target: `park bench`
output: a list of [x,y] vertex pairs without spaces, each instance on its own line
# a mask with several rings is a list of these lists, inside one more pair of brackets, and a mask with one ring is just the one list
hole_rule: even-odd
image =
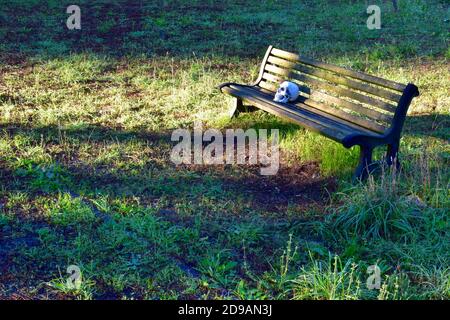
[[[260,109],[286,119],[341,143],[344,147],[349,148],[356,145],[360,146],[360,159],[354,175],[355,179],[364,179],[381,163],[399,166],[398,154],[401,132],[408,108],[413,98],[419,95],[418,88],[413,84],[406,85],[315,60],[269,46],[262,62],[258,78],[252,85],[246,85],[228,82],[220,85],[219,90],[234,97],[230,117],[236,116],[241,112],[249,112],[256,109]],[[273,98],[279,84],[286,80],[294,82],[299,86],[300,94],[296,101],[287,103],[274,102]],[[374,148],[383,145],[388,147],[383,161],[373,162],[372,155]]]

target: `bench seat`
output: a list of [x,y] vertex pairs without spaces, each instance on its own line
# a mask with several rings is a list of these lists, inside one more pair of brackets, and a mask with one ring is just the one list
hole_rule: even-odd
[[295,123],[299,124],[312,131],[317,132],[329,138],[341,143],[356,135],[363,136],[370,138],[384,138],[381,134],[374,132],[333,115],[327,114],[318,109],[314,109],[299,101],[291,103],[281,103],[273,101],[273,95],[267,91],[261,88],[248,86],[237,84],[228,84],[222,87],[222,91],[230,95],[240,99],[248,104],[259,108],[274,115],[282,117]]

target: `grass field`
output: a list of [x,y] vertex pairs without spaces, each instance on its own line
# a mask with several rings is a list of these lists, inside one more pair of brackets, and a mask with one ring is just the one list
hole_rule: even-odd
[[[382,29],[370,31],[366,26],[366,1],[161,1],[77,1],[82,11],[82,30],[66,29],[66,8],[72,1],[7,0],[0,5],[0,298],[13,299],[450,299],[450,228],[449,223],[450,97],[449,1],[431,0],[399,0],[399,11],[394,11],[391,1],[370,1],[382,8]],[[414,82],[422,92],[410,108],[401,144],[402,172],[384,172],[362,184],[352,185],[350,177],[359,153],[260,111],[231,120],[226,115],[231,100],[215,88],[224,81],[250,82],[256,78],[260,61],[268,44],[403,83]],[[205,128],[280,128],[281,168],[276,176],[262,177],[255,166],[176,166],[170,161],[171,133],[176,128],[192,128],[195,120],[202,120]],[[376,264],[381,268],[382,283],[379,291],[366,288],[368,266]],[[83,279],[78,290],[66,284],[68,265],[79,265]]]

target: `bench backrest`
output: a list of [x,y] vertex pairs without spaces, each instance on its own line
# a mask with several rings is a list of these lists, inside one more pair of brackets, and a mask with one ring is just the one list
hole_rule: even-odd
[[411,84],[406,85],[326,63],[318,61],[285,51],[270,46],[264,58],[257,83],[262,89],[275,92],[279,84],[285,80],[296,82],[300,86],[301,95],[298,101],[310,107],[350,122],[378,133],[386,133],[389,128],[397,127],[401,130],[406,113],[412,98],[418,95],[417,87]]

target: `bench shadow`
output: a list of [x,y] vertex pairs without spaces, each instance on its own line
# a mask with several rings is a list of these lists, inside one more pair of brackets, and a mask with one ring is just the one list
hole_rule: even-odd
[[404,127],[403,133],[413,136],[422,137],[431,137],[441,139],[448,142],[450,138],[450,115],[434,113],[432,114],[420,114],[407,116]]
[[[60,145],[61,135],[64,143],[76,146],[115,143],[123,144],[130,141],[148,142],[157,149],[165,150],[160,155],[162,159],[148,159],[143,166],[134,166],[132,170],[113,168],[108,163],[88,164],[77,159],[76,150],[69,160],[66,155],[52,155],[56,164],[62,169],[63,175],[67,175],[70,182],[59,185],[43,193],[56,193],[69,191],[76,194],[88,194],[97,196],[120,197],[143,197],[147,203],[152,203],[162,197],[174,199],[182,197],[200,197],[204,191],[205,196],[225,200],[230,196],[246,201],[250,199],[252,208],[263,211],[278,212],[283,216],[287,207],[293,206],[305,211],[313,207],[323,207],[328,201],[330,192],[336,190],[336,182],[334,178],[320,176],[319,164],[312,162],[287,165],[281,162],[279,172],[273,176],[261,176],[259,165],[185,165],[175,166],[169,158],[170,150],[177,142],[171,142],[171,131],[163,132],[148,132],[136,130],[124,130],[107,128],[100,126],[62,129],[52,125],[34,128],[18,124],[0,125],[0,132],[5,132],[11,137],[18,135],[27,136],[32,145],[52,144]],[[5,161],[0,159],[0,178],[3,182],[4,191],[41,194],[42,190],[29,188],[34,176],[21,176]],[[298,131],[298,126],[287,124],[279,126],[277,122],[268,121],[259,124],[260,128],[271,128],[274,124],[282,132]],[[34,166],[40,166],[37,162]]]
[[[319,165],[313,162],[288,164],[281,162],[279,172],[274,176],[263,176],[259,174],[260,167],[256,165],[235,166],[226,164],[209,166],[197,165],[183,165],[176,167],[169,159],[168,152],[163,152],[159,161],[149,159],[144,166],[134,168],[132,174],[126,170],[111,170],[106,164],[85,164],[75,159],[69,160],[63,156],[55,155],[54,160],[70,177],[72,182],[71,191],[78,193],[90,193],[115,197],[126,196],[143,196],[151,201],[162,196],[166,196],[175,198],[189,194],[191,189],[201,188],[205,176],[210,185],[227,194],[234,194],[246,198],[252,198],[254,206],[264,210],[283,210],[293,204],[298,206],[323,205],[328,201],[328,193],[336,190],[336,180],[332,177],[321,177]],[[11,137],[22,135],[27,137],[32,145],[40,145],[43,138],[45,143],[58,145],[62,135],[65,142],[73,145],[118,143],[122,144],[132,141],[148,142],[157,147],[168,151],[177,143],[171,141],[171,131],[159,132],[147,132],[143,130],[123,130],[91,125],[83,127],[60,128],[54,125],[35,127],[12,123],[0,125],[0,132],[5,132]],[[420,137],[433,137],[447,142],[449,137],[450,116],[439,114],[409,116],[404,129],[404,134]],[[229,122],[230,127],[265,129],[278,128],[281,135],[293,134],[303,128],[276,118],[266,118],[260,121],[248,116],[248,120]],[[0,158],[0,178],[5,191],[29,192],[29,178],[20,177],[6,162]],[[168,177],[160,178],[148,174],[149,172],[165,171]],[[64,188],[54,190],[54,192],[64,191]]]

